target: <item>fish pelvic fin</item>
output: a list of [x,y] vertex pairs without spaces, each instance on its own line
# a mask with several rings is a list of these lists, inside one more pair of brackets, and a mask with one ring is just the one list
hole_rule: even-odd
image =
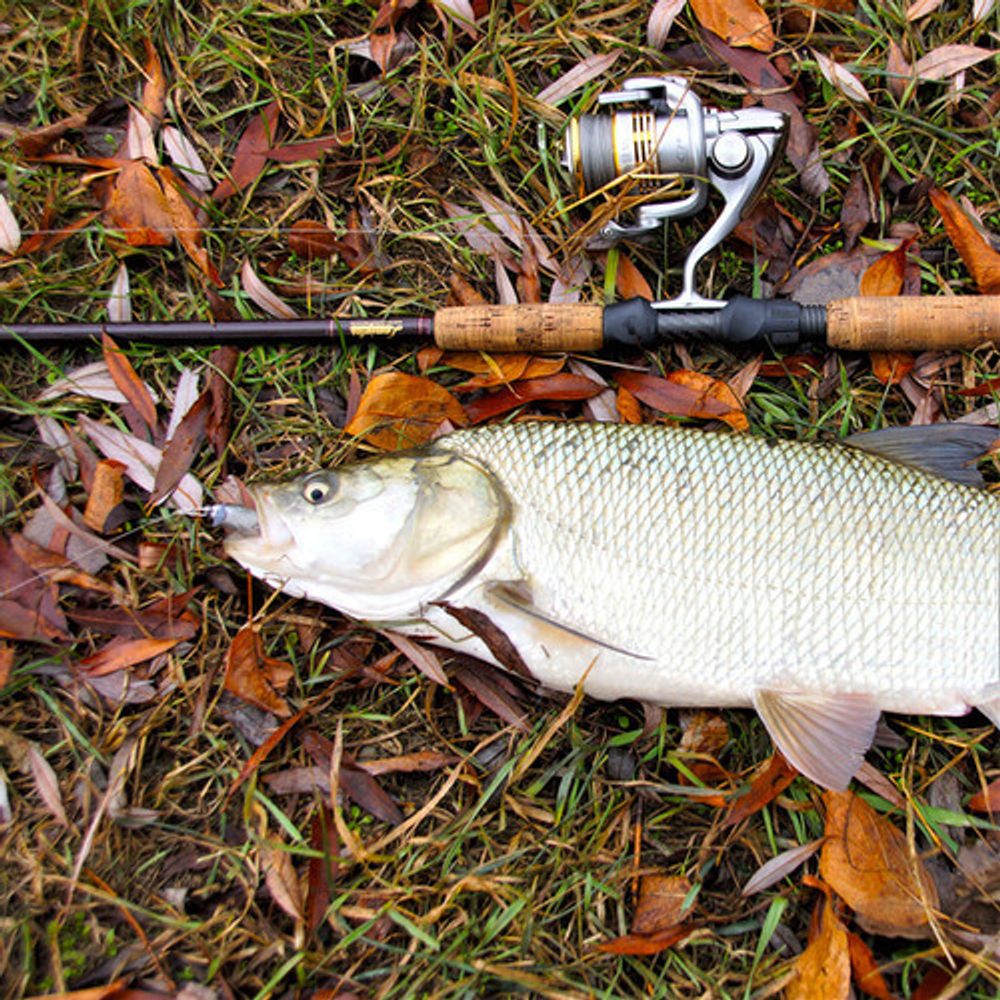
[[541,611],[533,604],[529,587],[522,582],[492,584],[487,589],[491,598],[532,618],[536,621],[556,630],[568,637],[588,643],[601,648],[639,660],[648,660],[652,658],[618,646],[555,619]]
[[982,476],[974,464],[990,447],[1000,434],[999,428],[951,422],[944,422],[930,425],[895,427],[855,434],[844,439],[844,444],[875,454],[881,457],[966,486],[982,487],[984,483]]
[[881,710],[871,697],[864,695],[838,695],[770,690],[760,690],[754,696],[754,705],[776,746],[790,763],[804,775],[823,787],[836,791],[844,790],[859,769],[873,741]]

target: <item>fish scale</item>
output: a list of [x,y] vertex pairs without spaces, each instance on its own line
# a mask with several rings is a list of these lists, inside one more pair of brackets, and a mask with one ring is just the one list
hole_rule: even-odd
[[994,439],[991,429],[948,426],[896,429],[852,438],[848,447],[659,426],[526,422],[455,431],[427,447],[313,475],[295,484],[254,489],[256,512],[222,506],[217,520],[231,528],[226,549],[252,572],[292,594],[317,599],[363,619],[507,666],[511,648],[533,676],[550,687],[611,699],[629,697],[663,705],[754,706],[782,752],[804,773],[830,788],[844,788],[870,747],[880,710],[955,715],[976,706],[1000,724],[1000,499],[973,483],[965,465]]
[[[775,447],[765,439],[642,426],[604,426],[541,422],[458,431],[438,446],[485,463],[514,500],[517,556],[541,606],[553,619],[651,659],[656,667],[632,667],[658,676],[700,672],[694,703],[704,704],[706,686],[720,702],[747,704],[756,686],[781,683],[831,692],[846,689],[874,693],[890,709],[913,711],[922,697],[945,684],[956,692],[975,692],[987,680],[1000,680],[996,642],[998,613],[998,508],[996,499],[980,490],[949,483],[855,449],[784,442]],[[667,679],[675,693],[685,687]]]

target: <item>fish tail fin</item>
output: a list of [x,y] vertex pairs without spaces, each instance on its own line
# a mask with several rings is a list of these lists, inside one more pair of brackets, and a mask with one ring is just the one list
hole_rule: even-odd
[[986,716],[1000,730],[1000,694],[984,702],[977,703],[975,707]]

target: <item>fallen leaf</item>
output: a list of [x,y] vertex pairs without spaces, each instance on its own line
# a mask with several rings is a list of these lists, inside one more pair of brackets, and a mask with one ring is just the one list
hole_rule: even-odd
[[870,96],[859,78],[852,72],[842,65],[814,49],[810,49],[812,54],[824,78],[836,89],[850,100],[859,103],[870,103]]
[[943,0],[916,0],[906,9],[905,16],[907,21],[913,21],[925,16],[937,9]]
[[166,105],[167,85],[162,62],[156,49],[148,37],[144,41],[147,60],[144,68],[145,80],[142,92],[141,107],[144,115],[151,126],[156,127],[162,122]]
[[58,824],[64,827],[68,826],[68,820],[66,815],[61,792],[55,772],[36,745],[32,742],[27,749],[26,763],[40,797],[48,810]]
[[637,297],[652,301],[654,297],[651,287],[646,279],[630,259],[623,254],[619,254],[615,274],[615,287],[618,294],[624,299],[629,299]]
[[647,42],[650,47],[657,49],[663,49],[672,24],[677,16],[685,6],[686,0],[656,0],[647,23]]
[[1000,254],[991,247],[972,222],[950,195],[938,188],[932,188],[929,193],[932,202],[941,216],[950,239],[975,281],[980,293],[987,295],[1000,294]]
[[764,768],[759,769],[746,791],[727,801],[730,811],[724,822],[724,826],[733,826],[757,812],[770,802],[787,787],[798,776],[798,772],[792,768],[780,753],[774,752]]
[[913,67],[913,73],[916,78],[931,81],[953,76],[985,60],[996,56],[996,52],[966,44],[952,44],[936,48],[918,60]]
[[763,864],[747,881],[741,891],[741,895],[746,897],[765,890],[788,876],[820,849],[823,843],[821,838],[782,852]]
[[151,164],[158,165],[159,159],[152,130],[149,120],[137,109],[130,107],[128,113],[128,122],[124,147],[126,157],[133,160],[144,160]]
[[914,76],[913,68],[906,58],[902,49],[893,39],[889,39],[885,70],[889,89],[897,101],[902,100]]
[[685,920],[690,914],[690,903],[685,906],[692,893],[691,883],[686,877],[649,873],[641,878],[635,916],[628,934],[598,945],[598,950],[615,954],[636,955],[651,955],[672,947],[697,929],[697,924]]
[[317,159],[322,153],[330,150],[349,146],[353,140],[354,134],[353,130],[349,128],[333,135],[284,144],[280,146],[270,146],[266,149],[264,154],[268,160],[285,163],[292,163],[303,162]]
[[973,810],[994,813],[1000,813],[1000,778],[997,778],[969,800],[968,807]]
[[261,851],[262,866],[267,887],[273,900],[285,913],[296,921],[304,921],[304,906],[301,889],[289,851],[279,847],[271,848],[263,847]]
[[[749,426],[748,420],[736,395],[726,382],[715,379],[703,373],[686,370],[675,370],[666,375],[669,382],[692,389],[698,394],[697,401],[688,415],[695,417],[708,418],[715,416],[737,431],[746,430]],[[715,408],[716,402],[722,407],[721,411]]]
[[511,384],[518,381],[546,377],[558,373],[565,365],[565,357],[514,353],[493,355],[486,352],[450,352],[442,355],[437,363],[471,373],[474,377],[454,386],[454,392],[468,392]]
[[859,989],[879,1000],[895,1000],[892,995],[872,954],[866,943],[857,935],[851,931],[846,931],[852,972],[854,980]]
[[643,420],[640,403],[636,396],[623,386],[619,386],[616,395],[616,408],[619,416],[624,423],[641,424]]
[[193,143],[178,129],[168,124],[160,132],[168,156],[176,169],[193,188],[204,194],[210,193],[215,185],[202,159]]
[[361,760],[357,762],[358,766],[374,777],[389,773],[420,773],[437,770],[461,759],[454,755],[431,750],[414,752],[409,754],[382,758]]
[[245,260],[240,273],[242,287],[250,299],[267,314],[278,319],[298,319],[298,314],[294,308],[281,299],[260,279],[249,260]]
[[598,77],[609,71],[621,54],[621,50],[616,49],[607,53],[591,55],[585,58],[570,70],[538,93],[536,99],[540,102],[552,105],[557,105]]
[[145,662],[170,650],[181,641],[180,637],[160,638],[143,637],[134,639],[115,638],[101,649],[79,661],[79,667],[92,677],[103,676]]
[[785,997],[789,1000],[848,1000],[851,988],[851,968],[847,932],[835,913],[831,899],[827,896],[823,901],[818,933],[794,963],[795,977],[786,988]]
[[6,197],[0,192],[0,251],[11,255],[16,253],[20,247],[22,238],[20,227]]
[[292,714],[286,700],[279,692],[285,689],[294,672],[290,664],[265,656],[261,639],[258,630],[250,625],[245,625],[235,635],[226,654],[224,688],[240,698],[285,720]]
[[147,163],[139,160],[131,160],[123,162],[109,189],[109,196],[104,207],[110,224],[122,231],[129,246],[167,246],[172,240],[172,224],[170,218],[170,209],[162,189]]
[[936,887],[922,861],[911,854],[904,834],[887,819],[881,816],[860,797],[848,791],[836,792],[824,792],[826,811],[826,838],[820,858],[820,871],[824,879],[854,911],[859,923],[868,930],[890,936],[923,937],[930,934],[928,914],[938,907],[938,897]]
[[4,688],[9,681],[11,672],[14,664],[14,648],[5,642],[0,642],[0,691]]
[[120,463],[112,459],[105,459],[97,462],[92,486],[88,493],[83,517],[86,525],[96,532],[103,532],[110,516],[123,502],[124,495],[123,472],[125,467]]
[[306,260],[329,259],[339,254],[341,243],[335,232],[323,223],[306,219],[301,219],[292,224],[289,234],[289,247],[293,253]]
[[120,323],[132,321],[132,314],[128,271],[124,261],[119,266],[109,294],[107,306],[108,318],[111,323]]
[[397,372],[385,372],[372,378],[362,396],[355,414],[345,429],[346,433],[361,438],[375,447],[390,450],[427,443],[445,420],[457,426],[465,426],[469,421],[460,403],[446,389],[430,379]]
[[157,423],[156,409],[155,404],[145,385],[138,376],[129,360],[106,331],[102,337],[102,344],[104,360],[115,384],[145,423],[148,428],[153,429]]
[[588,399],[601,393],[606,388],[583,376],[562,372],[554,375],[518,381],[497,391],[466,403],[464,409],[469,422],[475,424],[518,408],[532,402],[547,400],[560,401]]
[[187,474],[195,457],[205,439],[211,405],[211,392],[206,389],[188,410],[169,439],[163,450],[161,461],[157,467],[149,503],[155,506],[169,496]]
[[901,294],[907,266],[907,254],[913,243],[913,239],[904,241],[893,250],[884,254],[871,263],[860,276],[860,295],[865,296],[897,296]]
[[279,113],[278,102],[271,102],[254,114],[240,139],[234,152],[233,162],[227,177],[217,185],[211,196],[214,201],[221,201],[243,190],[256,180],[267,163],[267,151],[272,147],[275,136]]
[[873,373],[879,381],[886,385],[898,385],[914,367],[915,359],[911,353],[893,351],[889,352],[875,351],[870,354]]
[[483,669],[483,665],[474,661],[467,663],[459,661],[451,666],[451,678],[459,684],[477,700],[518,731],[524,733],[531,731],[525,713],[499,681],[501,676],[495,668]]
[[768,16],[755,0],[690,0],[692,11],[700,24],[730,45],[749,47],[762,52],[771,52],[775,43],[775,37]]

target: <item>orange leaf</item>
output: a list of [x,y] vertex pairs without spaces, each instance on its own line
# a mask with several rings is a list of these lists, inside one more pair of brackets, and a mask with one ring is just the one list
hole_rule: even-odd
[[636,396],[623,386],[619,386],[616,396],[616,409],[623,422],[635,424],[641,424],[643,420],[640,404]]
[[877,813],[864,800],[850,792],[828,792],[823,793],[826,810],[826,838],[820,858],[820,871],[824,879],[853,910],[862,926],[872,931],[892,936],[919,937],[929,934],[928,912],[938,906],[937,890],[921,860],[911,854],[904,835],[895,825]]
[[845,1000],[850,994],[850,983],[851,969],[846,930],[836,915],[829,897],[823,900],[819,932],[794,963],[796,977],[785,990],[786,1000]]
[[105,362],[116,386],[124,395],[150,429],[154,428],[157,422],[155,405],[148,389],[138,376],[129,360],[109,335],[105,332],[102,337],[102,343]]
[[167,87],[162,62],[155,48],[149,38],[144,38],[147,61],[144,70],[145,80],[142,92],[141,109],[148,122],[155,127],[159,125],[163,118],[166,102]]
[[545,377],[559,372],[565,364],[565,357],[546,357],[537,355],[516,353],[492,355],[484,352],[457,352],[445,354],[440,360],[441,364],[472,373],[475,377],[455,387],[455,392],[464,392],[510,384],[521,379],[531,379]]
[[362,396],[355,414],[345,430],[349,434],[359,436],[373,446],[389,450],[425,443],[431,439],[443,422],[448,421],[458,426],[465,426],[469,421],[461,405],[446,389],[429,379],[397,372],[387,372],[375,376],[369,383]]
[[941,216],[950,239],[969,270],[982,294],[1000,294],[1000,253],[994,250],[951,196],[939,189],[933,188],[930,192],[931,200]]
[[201,242],[202,236],[201,228],[195,215],[185,198],[179,178],[171,169],[163,167],[159,169],[158,176],[161,181],[173,231],[185,251],[203,274],[218,287],[222,287],[223,283]]
[[224,687],[234,695],[282,718],[290,716],[291,712],[286,700],[274,689],[286,687],[293,672],[291,665],[265,656],[259,634],[252,626],[246,625],[238,631],[227,651]]
[[904,352],[890,351],[872,351],[871,356],[872,371],[881,383],[888,385],[898,385],[914,366],[914,359],[912,355]]
[[14,652],[13,647],[4,642],[0,642],[0,690],[5,687],[9,679],[14,662]]
[[79,665],[91,677],[103,676],[149,660],[172,648],[181,641],[180,637],[164,638],[155,638],[143,637],[135,639],[114,638],[99,651],[81,660]]
[[123,472],[126,467],[121,463],[111,459],[104,459],[97,462],[94,472],[92,485],[89,491],[83,517],[86,525],[96,532],[103,531],[110,515],[122,502],[124,493]]
[[691,0],[690,6],[700,24],[732,46],[747,46],[762,52],[769,52],[774,48],[775,37],[767,15],[756,0]]
[[799,773],[783,758],[782,754],[775,752],[768,762],[766,768],[753,779],[748,790],[730,801],[731,810],[725,821],[725,826],[735,825],[760,810],[785,789]]
[[[740,431],[746,430],[749,425],[740,401],[728,384],[723,381],[714,379],[702,373],[685,370],[670,372],[667,377],[670,382],[693,389],[698,393],[698,402],[694,410],[690,415],[696,417],[706,417],[716,416],[735,430]],[[719,402],[724,409],[720,412],[714,412],[712,407],[705,405],[710,400]]]
[[599,951],[615,954],[640,956],[656,954],[672,947],[690,935],[698,927],[693,923],[685,923],[648,935],[631,933],[597,945]]
[[619,386],[623,387],[647,405],[664,413],[677,416],[723,419],[732,412],[732,406],[701,391],[703,386],[698,388],[683,384],[683,379],[668,379],[644,373],[621,370],[615,376]]
[[895,296],[900,294],[904,281],[907,259],[907,253],[913,239],[904,241],[895,249],[882,255],[866,268],[861,277],[859,290],[862,296]]
[[870,950],[863,940],[852,932],[848,931],[847,936],[851,966],[855,982],[859,989],[879,1000],[895,1000],[890,992]]
[[976,811],[1000,812],[1000,777],[971,798],[968,804],[969,808]]
[[618,258],[615,279],[616,290],[621,297],[625,299],[640,297],[650,301],[654,298],[652,290],[648,282],[636,266],[629,258],[622,254]]
[[518,381],[491,394],[469,402],[464,409],[471,423],[477,423],[535,401],[546,400],[559,401],[588,399],[604,391],[605,387],[594,382],[584,376],[567,373],[560,373],[549,376]]
[[685,876],[669,876],[657,873],[644,875],[640,884],[639,896],[631,928],[632,933],[648,935],[661,933],[671,930],[679,924],[683,918],[689,915],[690,907],[685,908],[684,903],[693,889],[690,882]]
[[129,246],[164,246],[170,243],[173,232],[169,206],[163,191],[150,168],[144,161],[131,160],[123,163],[113,180],[105,210],[110,222],[122,231]]

